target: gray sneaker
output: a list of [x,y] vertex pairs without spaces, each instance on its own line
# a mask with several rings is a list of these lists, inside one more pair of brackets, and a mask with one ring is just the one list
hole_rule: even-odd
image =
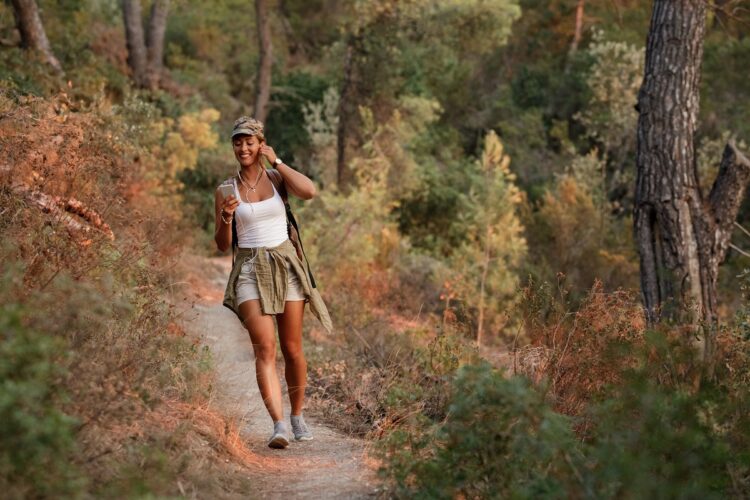
[[308,441],[313,439],[313,435],[307,426],[302,415],[296,416],[291,414],[291,423],[294,436],[295,440],[300,441]]
[[289,440],[287,436],[288,432],[285,423],[282,421],[278,421],[274,423],[274,429],[273,434],[268,443],[268,447],[276,449],[281,449],[286,448],[289,444]]

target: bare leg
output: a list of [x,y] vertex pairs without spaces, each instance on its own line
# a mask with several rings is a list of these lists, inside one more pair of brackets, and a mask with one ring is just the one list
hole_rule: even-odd
[[306,383],[307,366],[302,347],[302,324],[305,301],[287,301],[285,305],[284,313],[277,316],[281,348],[285,361],[285,377],[288,388],[292,415],[300,415],[303,407]]
[[259,300],[250,300],[242,302],[239,306],[240,315],[243,319],[243,323],[249,332],[256,359],[256,377],[259,389],[265,405],[274,422],[283,420],[283,410],[281,402],[281,388],[276,369],[276,344],[275,329],[272,316],[263,314],[261,309]]

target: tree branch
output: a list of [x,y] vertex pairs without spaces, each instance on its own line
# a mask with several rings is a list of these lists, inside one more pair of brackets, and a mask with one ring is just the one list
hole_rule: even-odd
[[731,232],[743,198],[747,184],[750,180],[750,159],[739,151],[733,139],[730,139],[724,150],[719,171],[709,196],[709,208],[711,212],[710,216],[715,226],[714,239],[714,254],[720,262],[724,259],[730,240]]

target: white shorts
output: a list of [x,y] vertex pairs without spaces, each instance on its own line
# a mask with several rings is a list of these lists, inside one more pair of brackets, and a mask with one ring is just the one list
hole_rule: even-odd
[[[236,288],[237,304],[241,303],[248,300],[257,300],[260,298],[256,279],[256,275],[253,262],[245,261],[242,266],[238,276]],[[291,268],[289,262],[287,262],[288,277],[288,283],[286,301],[298,301],[306,299],[303,289],[296,274]],[[270,255],[267,256],[270,261]]]

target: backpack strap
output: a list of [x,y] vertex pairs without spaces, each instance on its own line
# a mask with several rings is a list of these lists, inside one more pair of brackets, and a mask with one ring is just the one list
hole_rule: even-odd
[[275,169],[271,168],[266,170],[269,178],[284,201],[285,205],[288,203],[288,194],[284,183],[283,178],[280,173]]
[[282,176],[278,170],[272,168],[266,170],[268,176],[280,194],[284,203],[287,216],[288,230],[291,236],[289,225],[294,228],[299,245],[304,258],[307,265],[309,278],[312,288],[316,288],[316,283],[311,271],[302,242],[299,228],[288,201],[288,194]]

